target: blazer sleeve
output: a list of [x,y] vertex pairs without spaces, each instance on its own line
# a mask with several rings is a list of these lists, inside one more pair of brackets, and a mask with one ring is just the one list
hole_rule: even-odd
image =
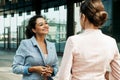
[[73,45],[71,40],[70,39],[69,37],[68,39],[65,46],[63,57],[61,62],[60,69],[58,73],[58,80],[70,80],[71,78],[71,73],[72,63],[73,57],[72,53]]
[[55,61],[54,59],[55,63],[51,66],[53,67],[53,71],[52,76],[55,76],[57,74],[58,70],[58,56],[57,56],[55,44],[54,43],[55,55]]
[[110,64],[111,68],[111,71],[109,77],[110,80],[120,80],[120,56],[119,51],[117,47],[117,44],[115,48],[114,58],[111,62]]
[[14,58],[12,66],[12,69],[13,73],[20,74],[22,74],[26,75],[30,74],[28,71],[29,66],[26,66],[24,65],[26,53],[28,53],[29,50],[25,48],[27,48],[25,45],[25,41],[21,41],[20,45],[17,50],[15,55]]

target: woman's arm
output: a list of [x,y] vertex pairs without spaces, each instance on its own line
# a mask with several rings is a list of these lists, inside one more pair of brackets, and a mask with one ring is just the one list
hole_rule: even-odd
[[108,80],[109,80],[109,72],[108,70],[105,74],[105,79]]
[[70,80],[71,76],[71,70],[73,57],[72,48],[73,50],[73,45],[69,37],[66,43],[64,52],[62,60],[60,67],[59,74],[58,72],[59,76],[58,74],[58,80]]
[[55,76],[57,74],[58,70],[58,65],[59,67],[58,61],[59,63],[57,54],[55,44],[52,44],[54,56],[51,57],[55,57],[54,58],[52,62],[55,62],[50,66],[51,65],[47,65],[53,69],[51,69],[52,71],[52,75],[50,76]]
[[25,45],[25,41],[21,41],[20,45],[17,50],[15,55],[14,58],[12,66],[13,73],[19,74],[23,74],[27,75],[31,74],[28,72],[28,68],[31,66],[24,66],[25,61],[26,53],[28,53],[28,51],[29,51]]
[[41,66],[32,66],[28,68],[28,72],[30,73],[34,72],[35,73],[39,73],[37,74],[44,75],[42,74],[47,72],[46,71],[47,67]]
[[58,70],[58,60],[57,53],[55,57],[57,57],[55,59],[55,63],[51,66],[53,69],[52,76],[55,76],[57,74]]
[[111,72],[109,74],[109,80],[120,80],[120,56],[119,51],[117,47],[117,44],[115,47],[114,58],[111,62],[110,64],[111,70]]
[[[116,56],[112,62],[110,63],[111,69],[110,76],[108,77],[112,77],[116,79],[114,80],[119,80],[120,78],[120,55],[118,56],[117,54]],[[110,78],[110,80],[111,80],[111,79]]]

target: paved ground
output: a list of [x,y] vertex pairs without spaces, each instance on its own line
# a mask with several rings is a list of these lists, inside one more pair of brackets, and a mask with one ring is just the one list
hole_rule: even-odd
[[21,75],[17,75],[12,73],[11,67],[13,59],[13,57],[15,53],[11,51],[5,51],[7,50],[4,51],[0,50],[0,80],[21,80]]
[[[13,51],[4,51],[0,50],[0,80],[21,80],[22,75],[20,75],[12,73],[11,64],[12,66],[13,59],[15,52]],[[58,57],[60,62],[62,57],[60,56],[59,56]],[[54,80],[57,80],[57,76],[56,76]]]
[[11,68],[12,67],[0,67],[0,80],[21,80],[21,75],[17,75],[12,73]]

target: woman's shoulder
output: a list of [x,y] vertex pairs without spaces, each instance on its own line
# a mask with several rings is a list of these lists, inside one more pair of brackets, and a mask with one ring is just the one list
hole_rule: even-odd
[[78,38],[80,36],[78,35],[73,35],[69,37],[71,38],[75,39],[73,38]]
[[21,39],[20,45],[24,45],[25,46],[32,44],[31,43],[30,39],[23,39],[22,41]]
[[115,38],[114,38],[111,36],[104,34],[103,35],[106,40],[112,41],[116,41]]
[[30,39],[25,39],[21,40],[21,43],[26,43],[30,42]]
[[80,40],[81,37],[78,35],[73,35],[69,37],[68,36],[68,40],[75,41]]
[[48,40],[46,40],[46,43],[49,44],[54,45],[55,43],[56,42],[52,42]]

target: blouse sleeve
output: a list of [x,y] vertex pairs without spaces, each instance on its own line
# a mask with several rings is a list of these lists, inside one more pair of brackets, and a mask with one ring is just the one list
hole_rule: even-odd
[[119,51],[116,45],[115,55],[114,53],[114,58],[111,62],[110,64],[111,68],[111,72],[109,76],[109,80],[120,80],[120,56]]
[[61,62],[60,69],[58,73],[58,80],[70,80],[71,76],[71,70],[73,57],[72,53],[73,45],[71,40],[70,39],[69,37],[68,39],[65,46],[63,57]]

